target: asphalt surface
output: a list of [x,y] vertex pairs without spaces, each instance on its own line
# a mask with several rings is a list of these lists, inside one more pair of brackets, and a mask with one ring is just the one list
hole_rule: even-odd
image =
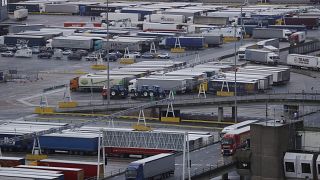
[[[223,157],[220,152],[220,145],[219,143],[191,152],[190,151],[191,169],[190,168],[191,174],[195,172],[196,171],[202,171],[202,170],[210,167],[211,166],[216,166],[218,162],[219,164],[223,164],[224,161],[229,161],[231,157]],[[183,161],[182,157],[184,156],[180,155],[175,157],[175,171],[174,176],[166,179],[170,180],[174,180],[181,179],[182,177],[182,171],[183,167],[182,163]],[[122,180],[126,178],[123,174],[109,179],[114,180]],[[216,156],[212,156],[212,154],[216,154]]]
[[[93,62],[79,61],[69,61],[65,58],[62,60],[55,60],[39,59],[35,56],[30,59],[8,58],[0,57],[0,70],[17,69],[20,75],[29,77],[27,79],[22,79],[0,84],[0,120],[44,118],[32,113],[34,109],[33,105],[38,105],[43,89],[53,86],[68,83],[71,78],[78,76],[75,72],[93,72],[90,68]],[[294,73],[291,73],[291,80],[287,85],[272,88],[276,92],[283,92],[309,90],[320,91],[319,72],[311,72],[311,76]],[[226,160],[220,154],[220,146],[216,144],[191,153],[192,171],[206,167],[211,164]],[[34,15],[30,15],[25,22],[30,23],[45,24],[51,26],[62,26],[65,20],[72,21],[81,21],[90,22],[90,17],[52,15],[44,16]],[[228,43],[219,47],[206,49],[199,51],[200,59],[211,59],[225,54],[234,53],[234,43]],[[251,118],[265,116],[266,112],[265,106],[259,105],[253,105],[247,107],[239,108],[238,112],[239,116]],[[73,99],[86,102],[95,101],[101,101],[101,97],[100,93],[93,93],[93,95],[84,93],[73,93]],[[112,159],[106,168],[111,171],[116,171],[120,168],[124,168],[133,160]],[[193,107],[191,108],[181,108],[181,112],[196,113],[217,113],[217,108],[203,107]],[[189,61],[195,59],[195,51],[188,51],[183,54],[171,54],[172,60]],[[282,110],[282,106],[273,105],[268,107],[268,116],[277,119],[281,118]],[[49,105],[56,105],[58,101],[62,99],[64,91],[60,90],[47,96]],[[304,118],[307,126],[320,126],[318,121],[319,113],[316,113]],[[176,174],[171,179],[179,178],[181,174],[182,160],[181,156],[176,158]],[[61,116],[52,116],[50,121],[63,121],[67,119],[73,123],[79,122],[79,117],[72,118],[68,117],[60,119],[52,120],[55,118],[61,118]],[[70,156],[71,159],[86,159],[96,161],[96,157],[84,157]],[[317,37],[320,31],[309,31],[308,37]],[[285,61],[287,53],[288,52],[284,52],[280,54],[281,62]],[[225,108],[224,112],[227,116],[231,115],[231,108]],[[111,68],[116,68],[120,66],[117,62],[111,62]],[[169,129],[181,128],[182,127],[162,126],[162,128]],[[225,61],[234,62],[234,57],[223,60]],[[21,103],[20,99],[27,99],[28,104]],[[245,40],[244,43],[249,43],[256,40]],[[318,110],[310,107],[302,107],[305,109]],[[287,43],[280,43],[281,47],[287,46]],[[65,155],[57,156],[57,158],[65,158]],[[116,122],[121,128],[123,124]],[[115,177],[115,179],[121,179],[121,177]],[[13,22],[11,19],[6,22]],[[238,41],[237,46],[241,45]],[[139,59],[143,61],[148,59]],[[84,118],[86,121],[90,118]],[[129,123],[129,126],[133,125]]]

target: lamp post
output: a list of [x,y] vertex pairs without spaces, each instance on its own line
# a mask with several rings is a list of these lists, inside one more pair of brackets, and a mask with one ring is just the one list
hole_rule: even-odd
[[109,36],[110,38],[109,33],[109,14],[108,16],[109,9],[109,5],[108,0],[107,1],[107,20],[106,18],[107,24],[107,90],[108,88],[107,95],[107,105],[110,105],[110,63],[109,52],[111,45],[109,48]]
[[[234,86],[234,113],[235,113],[234,116],[234,122],[237,123],[237,52],[236,54],[237,50],[237,42],[235,39],[234,48],[234,58],[235,56],[234,61],[234,77],[235,81]],[[236,37],[237,34],[237,26],[235,22],[234,27],[234,35],[236,39],[237,35]]]

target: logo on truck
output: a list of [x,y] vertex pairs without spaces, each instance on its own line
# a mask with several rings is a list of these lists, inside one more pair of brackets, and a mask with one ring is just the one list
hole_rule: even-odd
[[309,64],[309,59],[307,58],[299,57],[295,57],[294,60],[295,63],[302,64]]
[[167,18],[164,16],[162,16],[161,19],[161,21],[166,21],[170,22],[174,21],[174,18]]
[[88,84],[88,80],[86,79],[82,79],[80,82],[81,84],[86,85]]
[[23,39],[17,39],[17,44],[28,44],[29,40]]

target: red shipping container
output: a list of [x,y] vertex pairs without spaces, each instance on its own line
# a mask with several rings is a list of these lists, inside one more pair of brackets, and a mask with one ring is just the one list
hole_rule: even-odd
[[86,23],[84,22],[64,22],[64,27],[82,27],[86,26]]
[[34,166],[24,165],[20,165],[15,168],[22,168],[33,169],[50,170],[55,171],[59,171],[64,174],[64,179],[69,180],[84,180],[84,173],[82,169],[74,168],[55,167],[41,166]]
[[24,165],[25,163],[25,158],[9,157],[0,157],[0,166],[3,167],[14,167],[20,165]]
[[[40,160],[38,163],[39,166],[61,167],[72,168],[76,168],[83,169],[84,175],[84,179],[89,178],[96,177],[97,175],[97,162],[91,162],[75,161],[59,160],[47,159],[43,159],[45,160]],[[99,164],[100,172],[100,176],[102,177],[103,173],[104,175],[103,164],[101,163]]]

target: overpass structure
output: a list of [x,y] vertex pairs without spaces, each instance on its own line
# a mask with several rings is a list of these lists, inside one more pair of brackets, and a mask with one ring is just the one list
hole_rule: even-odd
[[[265,103],[274,104],[294,105],[297,106],[301,105],[310,106],[316,106],[320,105],[320,93],[316,92],[306,93],[301,92],[297,93],[290,92],[286,93],[278,93],[262,94],[258,94],[243,96],[218,97],[216,96],[207,96],[207,98],[203,98],[195,96],[176,96],[172,104],[176,107],[200,106],[221,107],[230,107],[234,106],[235,99],[237,100],[237,104],[240,108],[242,105],[255,104],[267,104]],[[71,108],[57,109],[57,112],[84,112],[88,111],[92,112],[92,108],[95,111],[103,111],[107,110],[111,111],[115,111],[132,108],[138,106],[142,106],[145,104],[150,104],[150,102],[145,102],[129,101],[131,100],[120,103],[112,103],[106,106],[102,101],[101,103],[81,105],[75,108]],[[168,105],[168,101],[157,101],[147,108],[156,107],[164,107]]]

